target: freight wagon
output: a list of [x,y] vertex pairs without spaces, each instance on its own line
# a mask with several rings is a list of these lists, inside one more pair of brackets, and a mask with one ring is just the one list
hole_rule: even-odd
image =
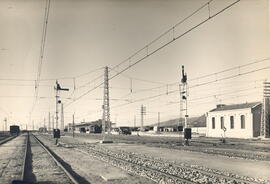
[[20,127],[16,125],[12,125],[11,127],[10,125],[10,135],[14,136],[14,135],[18,136],[20,132]]

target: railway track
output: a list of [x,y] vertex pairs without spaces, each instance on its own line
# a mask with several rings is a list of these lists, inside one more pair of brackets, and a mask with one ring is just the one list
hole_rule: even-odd
[[[91,150],[93,151],[90,155],[100,160],[111,163],[114,166],[119,167],[129,172],[146,177],[158,183],[173,183],[190,184],[194,184],[197,182],[193,182],[183,178],[181,178],[175,175],[166,173],[166,172],[153,168],[140,165],[141,164],[135,164],[119,158],[96,151]],[[84,151],[80,149],[74,148],[78,151],[89,155],[89,152]]]
[[140,156],[133,154],[131,155],[124,152],[114,152],[101,148],[96,149],[94,146],[90,147],[88,146],[87,148],[83,147],[79,147],[75,148],[76,150],[95,157],[103,161],[108,162],[115,166],[116,166],[133,173],[148,177],[154,181],[160,183],[201,183],[239,183],[243,184],[256,183],[268,183],[264,181],[256,181],[255,179],[247,177],[243,178],[239,176],[231,174],[221,174],[215,170],[205,170],[186,165],[179,165],[158,160]]
[[60,183],[67,184],[79,184],[79,183],[59,160],[59,158],[48,148],[33,134],[28,134],[27,138],[24,161],[22,172],[21,180],[25,182],[32,183],[55,183],[62,184]]
[[14,180],[20,180],[22,177],[22,167],[24,164],[23,162],[24,158],[24,154],[26,147],[26,142],[25,135],[20,135],[22,136],[15,136],[18,138],[14,139],[15,137],[10,137],[2,142],[1,141],[0,152],[1,157],[0,160],[0,182],[1,184],[10,183]]
[[[245,176],[241,176],[231,173],[219,170],[212,169],[201,166],[195,165],[191,165],[187,163],[179,163],[168,161],[161,159],[150,157],[146,155],[118,150],[112,150],[100,145],[96,144],[80,144],[68,143],[66,146],[80,152],[96,158],[100,160],[108,163],[114,166],[122,169],[134,174],[146,177],[158,183],[225,183],[231,183],[235,184],[237,183],[246,184],[244,183],[265,184],[270,182],[265,180]],[[45,138],[51,141],[48,137],[43,137]],[[65,143],[61,143],[65,147]]]
[[11,136],[9,137],[8,137],[4,139],[0,140],[0,145],[4,144],[8,142],[17,137],[18,136]]

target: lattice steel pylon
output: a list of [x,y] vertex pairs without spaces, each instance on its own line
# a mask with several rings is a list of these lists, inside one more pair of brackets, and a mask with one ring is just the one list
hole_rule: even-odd
[[187,75],[184,71],[184,66],[182,66],[182,77],[180,85],[179,83],[180,99],[180,109],[179,120],[178,124],[180,127],[180,124],[183,125],[183,128],[187,128],[188,127],[187,120],[188,116],[187,105],[188,89],[187,79]]
[[141,105],[141,124],[140,131],[144,131],[144,115],[146,115],[146,107],[143,105]]
[[102,108],[103,108],[102,127],[102,132],[105,136],[106,128],[106,124],[108,125],[107,130],[108,134],[110,134],[111,130],[110,114],[109,97],[109,79],[108,68],[106,65],[105,69],[104,78],[104,91],[103,104]]
[[265,137],[265,138],[270,137],[270,133],[269,116],[270,115],[269,111],[270,91],[270,82],[265,81],[263,84],[263,99],[261,115],[261,121],[260,136]]

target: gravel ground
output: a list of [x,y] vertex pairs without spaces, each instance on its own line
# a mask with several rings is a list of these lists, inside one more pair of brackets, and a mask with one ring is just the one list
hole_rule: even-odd
[[215,155],[211,155],[203,153],[183,151],[184,150],[179,150],[164,148],[149,147],[144,145],[122,145],[113,144],[109,145],[104,145],[112,150],[116,150],[120,151],[122,150],[128,152],[133,152],[139,154],[147,155],[155,158],[159,158],[165,161],[179,163],[177,164],[185,163],[189,165],[196,165],[199,167],[205,167],[211,170],[217,170],[221,171],[225,173],[233,173],[242,176],[248,176],[252,178],[261,178],[265,180],[270,180],[270,172],[268,168],[270,168],[270,162],[264,161],[245,160],[236,158],[231,158],[220,156],[216,154]]
[[[270,161],[270,141],[255,140],[243,139],[228,139],[226,144],[221,143],[219,139],[215,138],[204,138],[206,137],[193,138],[191,141],[191,146],[182,146],[182,139],[175,137],[161,137],[139,136],[113,135],[107,135],[108,138],[116,143],[141,144],[149,146],[166,148],[196,152],[201,152],[213,155],[225,156],[225,157],[246,159],[251,160],[257,160]],[[79,138],[86,141],[89,140],[101,140],[103,135],[95,134],[76,134],[76,138]],[[71,135],[70,133],[64,133],[67,135]]]
[[[179,176],[181,178],[186,178],[194,182],[199,183],[246,183],[245,181],[241,182],[236,179],[241,179],[251,183],[270,183],[262,179],[261,179],[234,174],[223,170],[215,169],[208,168],[203,165],[198,165],[189,163],[177,162],[173,159],[169,161],[167,158],[173,155],[175,156],[171,158],[176,158],[180,156],[175,152],[184,151],[182,150],[177,150],[169,149],[149,147],[140,145],[139,147],[133,143],[131,147],[126,144],[104,144],[102,145],[85,143],[79,138],[75,139],[68,137],[62,137],[60,143],[65,147],[76,147],[80,150],[86,151],[92,156],[98,159],[106,162],[110,164],[121,168],[129,172],[149,178],[156,182],[163,183],[183,183],[183,181],[178,181],[171,178],[165,177],[155,172],[149,171],[149,169],[142,169],[142,167],[138,167],[138,165],[141,166],[160,170],[165,173]],[[108,155],[115,157],[121,160],[125,160],[137,164],[137,166],[127,164],[122,162],[108,157]],[[134,151],[128,151],[122,148],[127,148],[132,147]],[[145,150],[144,154],[139,154],[144,148]],[[162,153],[165,157],[166,159],[159,157]],[[98,140],[94,140],[91,142],[96,142]],[[148,150],[152,148],[152,152]],[[187,150],[183,152],[188,153]],[[152,155],[153,152],[157,154]],[[224,177],[220,177],[221,174]],[[167,152],[170,150],[171,153]],[[230,178],[235,178],[235,180]],[[85,140],[85,137],[82,139]],[[85,141],[90,142],[92,141]]]
[[[55,147],[53,137],[44,135],[40,135],[37,137],[41,140],[48,146],[67,163],[68,163],[73,170],[80,175],[80,183],[87,183],[110,184],[127,184],[125,183],[134,184],[151,184],[156,183],[151,180],[144,177],[139,176],[127,171],[124,171],[105,162],[98,160],[94,157],[75,150],[72,146],[68,146],[62,143],[62,139],[60,139],[60,146],[56,146]],[[118,176],[120,177],[113,178],[109,181],[103,180],[102,175],[109,178],[112,176]]]
[[[182,183],[184,182],[176,178],[167,177],[155,171],[160,171],[164,173],[179,177],[180,178],[186,179],[195,183],[249,183],[269,183],[266,181],[252,178],[248,177],[239,176],[234,174],[197,166],[193,165],[192,166],[185,164],[176,164],[165,161],[161,159],[157,159],[146,155],[140,155],[133,152],[119,151],[113,151],[102,146],[98,145],[89,145],[85,146],[81,145],[80,144],[79,149],[84,150],[88,150],[88,153],[95,157],[119,167],[125,170],[128,170],[137,174],[148,177],[157,182],[163,181],[165,183]],[[130,165],[127,163],[132,163],[136,164],[135,166],[131,164]],[[150,170],[144,168],[150,168],[154,170]],[[128,161],[121,163],[122,160]],[[242,179],[244,181],[238,181]],[[113,159],[116,158],[116,160]]]
[[0,183],[3,184],[9,184],[14,180],[19,180],[21,179],[23,163],[24,159],[25,147],[26,135],[20,135],[22,136],[17,137],[9,142],[6,143],[0,146]]
[[34,182],[45,184],[45,183],[52,184],[67,184],[72,183],[66,175],[62,170],[63,169],[59,168],[51,157],[40,145],[33,136],[30,135],[30,139],[32,156],[32,172],[34,176],[34,179],[33,177]]
[[[180,149],[176,150],[176,148],[171,149],[171,147],[167,148],[155,146],[152,146],[154,141],[151,137],[151,144],[138,144],[134,143],[132,144],[118,143],[103,145],[110,148],[108,149],[112,150],[124,150],[124,151],[147,155],[156,158],[160,158],[168,162],[175,162],[179,164],[184,163],[190,165],[194,165],[200,167],[204,167],[207,169],[220,171],[226,173],[233,173],[240,176],[249,176],[252,180],[252,178],[263,179],[260,181],[270,180],[270,173],[268,168],[270,168],[270,162],[266,161],[247,160],[241,159],[237,157],[231,157],[220,155],[216,152],[216,154],[202,153],[199,152],[202,147],[193,147],[193,149],[197,149],[196,151],[192,151],[186,150],[187,147],[181,147],[185,149]],[[97,135],[87,137],[86,135],[83,135],[79,137],[78,136],[74,139],[67,136],[60,138],[64,141],[68,143],[75,143],[79,145],[85,142],[97,142]],[[134,136],[119,136],[121,137],[116,139],[120,140],[123,137],[124,141],[130,137],[133,142]],[[268,146],[268,142],[262,142],[264,149],[266,144]],[[216,148],[220,151],[225,148]],[[247,141],[247,145],[253,142]],[[207,143],[203,145],[205,146],[209,145]],[[155,138],[156,143],[158,138]],[[230,148],[231,152],[234,150]],[[144,141],[147,142],[147,140]]]

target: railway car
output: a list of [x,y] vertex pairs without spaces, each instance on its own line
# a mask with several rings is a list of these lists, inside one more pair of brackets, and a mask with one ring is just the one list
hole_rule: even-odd
[[20,127],[16,125],[12,125],[11,127],[10,125],[10,135],[15,136],[13,135],[18,136],[20,132]]

